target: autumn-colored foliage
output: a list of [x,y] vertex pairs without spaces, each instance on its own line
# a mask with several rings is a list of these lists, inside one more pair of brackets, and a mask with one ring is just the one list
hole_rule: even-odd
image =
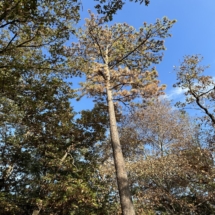
[[[113,15],[124,6],[126,0],[92,0],[97,11],[101,16],[91,13],[83,28],[78,29],[75,25],[80,19],[80,8],[85,6],[84,2],[76,0],[1,0],[0,5],[0,203],[0,214],[5,215],[111,215],[173,215],[210,215],[215,214],[215,202],[214,133],[215,117],[214,112],[215,86],[214,77],[203,74],[206,67],[201,65],[202,58],[198,55],[186,56],[179,67],[175,68],[177,75],[177,82],[174,86],[184,90],[186,101],[179,101],[175,107],[163,97],[165,86],[160,84],[155,65],[161,62],[165,48],[164,39],[171,36],[170,31],[175,21],[165,17],[156,20],[154,24],[143,23],[142,27],[136,29],[126,23],[118,23],[111,25],[107,22],[113,19]],[[72,107],[74,99],[78,100],[85,96],[93,97],[95,106],[90,110],[84,109],[77,114]],[[72,83],[77,76],[82,76],[82,82],[79,90],[73,88]],[[186,107],[202,110],[200,115],[190,117]],[[68,41],[71,35],[77,37],[77,41],[68,46]],[[149,4],[149,0],[133,0],[133,2]]]
[[79,42],[72,44],[71,48],[65,50],[70,64],[75,74],[80,74],[84,73],[86,77],[86,81],[81,83],[82,89],[82,96],[86,94],[95,98],[97,102],[106,102],[108,109],[112,147],[120,198],[121,207],[123,215],[134,215],[135,213],[132,205],[127,176],[117,128],[116,118],[114,102],[120,102],[127,104],[139,97],[146,99],[151,97],[160,95],[165,87],[159,85],[157,78],[157,73],[154,67],[150,68],[151,65],[161,62],[162,56],[161,50],[165,50],[163,38],[170,36],[168,32],[175,22],[169,20],[165,17],[161,20],[157,20],[154,25],[144,23],[142,28],[137,31],[131,26],[125,23],[121,24],[116,24],[110,27],[104,24],[104,18],[99,18],[90,12],[90,19],[86,19],[85,29],[79,31]]

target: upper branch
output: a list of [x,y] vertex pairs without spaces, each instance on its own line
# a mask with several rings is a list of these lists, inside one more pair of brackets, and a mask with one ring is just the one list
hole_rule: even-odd
[[193,90],[192,91],[191,86],[189,86],[189,90],[192,96],[194,97],[197,104],[202,110],[205,110],[203,111],[207,114],[205,115],[208,115],[214,125],[215,125],[215,117],[210,113],[206,107],[201,104],[200,100],[200,96],[196,95],[195,91],[194,93]]
[[100,53],[103,61],[105,64],[105,61],[102,51],[101,47],[97,39],[96,40],[96,36],[95,38],[92,32],[90,27],[89,32],[90,34],[92,39],[93,39],[99,48]]
[[117,62],[113,65],[111,67],[110,63],[109,65],[111,69],[118,65],[120,63],[125,59],[127,58],[133,53],[146,43],[151,36],[160,30],[163,26],[162,26],[155,31],[150,34],[146,35],[146,38],[137,46],[132,50],[122,57],[121,59],[117,60]]
[[17,36],[17,34],[15,34],[12,39],[11,39],[7,45],[4,49],[0,51],[0,53],[2,53],[6,51],[13,41]]

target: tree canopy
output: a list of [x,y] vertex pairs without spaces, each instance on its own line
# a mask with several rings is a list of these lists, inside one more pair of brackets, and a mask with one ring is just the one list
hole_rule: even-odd
[[[91,2],[99,15],[91,13],[83,28],[77,28],[77,23],[81,20],[80,11],[86,3],[76,0],[1,0],[0,5],[0,202],[0,213],[7,215],[59,215],[80,215],[85,214],[98,215],[119,214],[128,215],[185,214],[202,215],[215,214],[215,210],[214,125],[215,121],[214,110],[215,87],[214,78],[204,73],[207,66],[201,65],[201,55],[185,56],[181,64],[175,68],[177,75],[177,83],[173,86],[182,89],[185,94],[185,100],[179,100],[175,107],[169,99],[164,99],[166,85],[160,82],[156,64],[162,63],[165,47],[165,39],[171,36],[170,31],[176,21],[164,17],[156,20],[154,24],[144,23],[138,30],[126,23],[115,23],[111,25],[107,22],[115,19],[114,15],[128,3],[124,0],[95,0]],[[80,112],[75,112],[73,101],[88,97],[94,98],[94,106],[90,111],[84,106]],[[201,110],[201,114],[194,117],[189,114],[187,107]],[[79,91],[72,85],[78,75],[82,77]],[[140,4],[149,5],[150,0],[132,0]],[[72,36],[75,42],[69,45]]]

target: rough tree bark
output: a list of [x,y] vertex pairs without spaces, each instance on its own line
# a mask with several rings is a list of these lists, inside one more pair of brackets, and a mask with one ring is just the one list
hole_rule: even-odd
[[112,91],[110,87],[110,74],[107,62],[108,62],[108,57],[106,54],[106,64],[104,70],[105,68],[106,79],[106,83],[107,99],[109,116],[110,130],[112,146],[114,161],[116,173],[118,187],[119,193],[122,212],[123,215],[135,215],[135,211],[133,205],[129,188],[129,184],[126,170],[125,165],[124,157],[123,156],[119,137],[117,125],[116,120],[114,105],[112,95]]

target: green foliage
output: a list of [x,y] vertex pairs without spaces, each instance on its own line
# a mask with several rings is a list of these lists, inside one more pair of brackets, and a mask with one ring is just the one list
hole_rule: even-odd
[[[20,1],[1,1],[0,24],[0,52],[1,56],[0,63],[0,141],[0,186],[1,214],[32,214],[36,209],[45,214],[55,213],[66,214],[83,214],[89,212],[96,215],[98,210],[102,210],[101,203],[97,202],[96,194],[104,190],[99,184],[99,180],[96,176],[97,156],[94,145],[105,137],[106,127],[104,114],[100,114],[104,119],[100,125],[93,125],[94,132],[88,129],[93,126],[88,118],[77,121],[73,118],[75,114],[71,107],[70,100],[76,96],[69,83],[64,80],[68,73],[63,55],[63,45],[73,31],[73,24],[79,20],[79,4],[77,0],[71,1],[30,1],[26,0]],[[94,112],[99,119],[99,108]],[[96,190],[96,186],[100,186],[100,191]]]
[[[162,94],[165,86],[159,86],[156,69],[151,65],[161,62],[165,48],[163,39],[170,36],[169,31],[174,22],[165,17],[154,24],[144,24],[138,31],[126,23],[107,26],[105,22],[112,19],[114,14],[123,8],[125,1],[115,1],[97,0],[96,10],[105,17],[99,18],[92,14],[90,19],[86,19],[86,29],[75,30],[73,25],[79,22],[81,1],[75,0],[1,0],[0,5],[0,202],[0,213],[9,215],[28,214],[38,211],[42,214],[78,214],[120,214],[119,196],[117,194],[116,180],[113,176],[114,166],[109,151],[107,132],[109,127],[107,99],[106,94],[108,78],[119,120],[123,120],[117,101],[128,104],[137,97],[150,98]],[[156,116],[153,107],[136,127],[129,121],[121,130],[122,149],[126,158],[130,177],[130,185],[137,214],[214,214],[215,177],[214,168],[214,81],[211,76],[201,75],[206,67],[198,65],[202,58],[198,56],[186,56],[178,70],[178,82],[175,86],[186,89],[186,103],[180,103],[183,107],[188,104],[197,104],[207,115],[202,120],[211,130],[203,134],[206,141],[204,148],[200,148],[202,140],[194,137],[194,133],[189,133],[190,124],[186,125],[182,124],[183,128],[179,128],[171,123],[186,121],[186,116],[173,120],[173,112],[162,113],[163,107]],[[85,110],[77,115],[71,107],[71,99],[78,97],[70,84],[65,78],[85,73],[87,80],[82,85],[83,94],[95,97],[96,104],[93,110]],[[77,34],[80,40],[78,44],[74,44],[69,48],[64,47],[65,42],[70,38],[71,34]],[[154,123],[165,116],[172,116],[166,123]],[[148,144],[156,152],[153,157],[144,147]],[[135,0],[135,2],[149,4],[148,0]],[[141,119],[138,114],[136,122]]]
[[[98,13],[101,14],[105,15],[104,19],[106,20],[104,21],[112,21],[113,17],[114,13],[115,15],[117,11],[122,9],[124,4],[125,4],[125,1],[119,0],[112,0],[107,2],[106,0],[93,0],[100,2],[94,7],[96,8]],[[135,0],[135,3],[136,2],[140,2],[141,5],[144,2],[146,6],[150,3],[150,0]],[[134,0],[130,0],[130,1],[134,1]]]
[[[5,116],[0,128],[1,134],[1,167],[2,171],[1,180],[2,209],[9,214],[15,213],[24,214],[29,213],[35,208],[39,207],[37,201],[41,201],[41,213],[56,213],[67,214],[72,211],[75,214],[80,214],[92,211],[97,211],[100,207],[96,199],[96,191],[95,186],[100,182],[95,178],[96,162],[97,153],[94,149],[94,144],[103,139],[106,129],[106,122],[105,115],[101,112],[101,117],[104,117],[103,123],[93,125],[90,115],[90,111],[85,111],[77,122],[73,119],[74,114],[70,106],[69,99],[74,98],[74,93],[66,82],[53,75],[39,74],[29,73],[20,77],[20,82],[15,85],[14,92],[10,91],[6,105],[2,105],[1,115]],[[100,113],[98,107],[93,112],[100,118]],[[96,129],[93,133],[89,128]],[[8,175],[8,170],[11,166],[11,171]]]
[[79,20],[79,9],[80,5],[77,0],[71,1],[64,0],[60,1],[55,0],[51,1],[43,1],[39,0],[35,1],[27,0],[20,1],[20,0],[9,0],[5,1],[1,1],[0,6],[1,10],[0,15],[0,51],[1,57],[0,64],[1,72],[5,70],[4,74],[8,69],[13,69],[15,73],[19,73],[22,70],[33,70],[37,73],[43,70],[54,70],[59,72],[63,65],[63,59],[61,55],[62,53],[63,43],[68,40],[72,31],[74,34],[74,29],[72,25]]

